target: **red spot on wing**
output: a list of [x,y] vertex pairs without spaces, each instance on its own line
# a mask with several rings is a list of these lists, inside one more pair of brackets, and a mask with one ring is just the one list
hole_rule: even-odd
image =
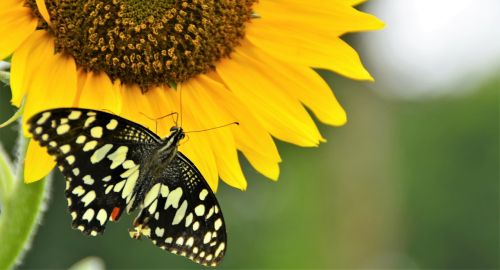
[[121,213],[121,209],[117,207],[115,207],[112,212],[111,215],[111,221],[116,221],[119,217]]

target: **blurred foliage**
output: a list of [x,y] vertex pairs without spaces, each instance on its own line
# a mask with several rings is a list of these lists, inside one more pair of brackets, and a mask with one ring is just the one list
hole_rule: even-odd
[[[351,82],[324,72],[337,96],[348,112],[350,122],[342,128],[322,127],[322,133],[329,142],[318,148],[306,149],[279,143],[283,161],[280,181],[273,183],[258,175],[244,162],[249,185],[248,191],[241,192],[223,185],[217,195],[224,211],[229,237],[228,253],[220,269],[246,268],[421,268],[426,269],[487,268],[498,269],[499,211],[498,201],[499,159],[499,80],[492,80],[468,95],[410,102],[386,99],[379,96],[372,90],[378,85]],[[157,248],[148,240],[137,241],[130,239],[127,231],[134,217],[123,216],[119,223],[109,225],[104,236],[95,238],[83,236],[80,232],[70,228],[71,219],[66,209],[63,178],[58,172],[53,182],[52,199],[31,251],[26,256],[22,269],[47,268],[65,269],[86,256],[97,256],[104,261],[107,269],[128,268],[180,268],[199,269],[199,266]],[[15,111],[8,103],[9,97],[8,89],[4,87],[0,91],[0,123]],[[10,127],[0,130],[0,139],[5,146],[13,145],[15,133]]]

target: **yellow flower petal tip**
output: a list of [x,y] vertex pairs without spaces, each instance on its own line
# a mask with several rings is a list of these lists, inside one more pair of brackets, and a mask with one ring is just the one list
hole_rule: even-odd
[[[199,20],[186,20],[185,25],[173,24],[167,18],[170,11],[144,0],[137,0],[144,12],[166,15],[155,16],[139,26],[131,24],[122,24],[123,29],[106,29],[107,25],[100,26],[102,31],[96,31],[92,21],[94,9],[84,8],[86,1],[75,1],[75,9],[67,9],[61,14],[60,0],[32,0],[30,5],[24,5],[22,0],[0,0],[0,35],[7,41],[0,44],[0,57],[13,54],[11,72],[12,103],[17,106],[25,99],[24,122],[39,111],[61,107],[82,107],[108,111],[145,126],[163,137],[167,135],[171,126],[182,124],[185,130],[204,130],[237,121],[240,125],[188,135],[192,138],[179,148],[198,168],[212,188],[217,189],[219,179],[240,190],[247,190],[247,184],[238,159],[238,150],[257,171],[275,182],[278,178],[280,158],[274,139],[306,147],[315,147],[326,141],[321,135],[311,114],[324,124],[339,127],[347,122],[346,115],[327,84],[312,68],[326,69],[356,80],[375,80],[364,67],[358,53],[340,37],[347,33],[382,29],[386,25],[376,17],[353,8],[364,0],[297,1],[271,0],[230,1],[231,5],[217,5],[197,12],[215,11],[210,15],[211,25]],[[32,182],[42,178],[51,170],[55,163],[39,145],[30,143],[25,163],[25,182]],[[135,32],[129,46],[117,45],[115,36],[106,34],[117,31],[119,38]],[[99,10],[111,21],[121,19],[119,9]],[[173,113],[179,116],[152,120]],[[67,17],[52,21],[50,15]],[[26,125],[23,125],[25,135],[29,136]],[[71,27],[82,31],[66,31]],[[219,29],[228,29],[221,36]],[[93,52],[90,57],[81,51]],[[186,40],[184,44],[171,40]],[[203,33],[216,33],[210,37]],[[196,52],[185,49],[197,48]]]
[[50,26],[51,24],[51,22],[49,13],[46,6],[45,0],[36,0],[36,2],[38,10],[42,16],[46,23],[48,23]]
[[34,140],[30,140],[28,147],[24,164],[24,179],[25,183],[30,183],[35,182],[42,179],[49,174],[56,164],[53,158],[47,153],[46,149],[42,147]]

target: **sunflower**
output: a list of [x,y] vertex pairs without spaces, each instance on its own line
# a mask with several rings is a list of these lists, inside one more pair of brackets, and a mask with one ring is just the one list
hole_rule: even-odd
[[[230,186],[245,190],[247,183],[239,164],[239,150],[256,170],[272,180],[278,179],[280,158],[273,138],[304,147],[313,147],[324,141],[306,107],[323,123],[334,126],[344,125],[347,116],[326,83],[312,68],[327,69],[356,80],[373,80],[362,64],[356,51],[339,37],[345,33],[380,29],[384,25],[376,18],[353,8],[361,0],[222,0],[15,0],[1,0],[0,5],[0,60],[12,55],[11,78],[12,104],[19,107],[24,104],[24,120],[38,112],[56,107],[79,107],[109,111],[150,128],[160,136],[166,136],[174,122],[169,116],[158,121],[152,120],[173,112],[181,112],[182,124],[185,130],[203,130],[236,121],[241,125],[189,134],[189,140],[179,147],[197,166],[213,189],[217,189],[219,177]],[[32,182],[43,178],[56,164],[36,142],[30,141],[25,162],[25,182]],[[29,136],[23,124],[25,135]]]

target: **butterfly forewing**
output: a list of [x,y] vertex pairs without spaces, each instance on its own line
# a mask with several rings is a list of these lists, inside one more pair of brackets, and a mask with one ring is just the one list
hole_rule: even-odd
[[69,208],[73,221],[73,227],[77,228],[87,234],[95,235],[103,232],[108,220],[117,220],[127,204],[133,198],[132,194],[140,172],[140,165],[151,150],[155,148],[160,139],[146,129],[122,118],[102,112],[78,109],[57,109],[37,114],[29,120],[29,129],[35,139],[43,146],[48,147],[48,153],[54,156],[60,169],[67,179],[66,192]]
[[146,194],[143,208],[134,223],[135,228],[148,228],[142,233],[152,239],[154,244],[173,253],[184,256],[198,263],[210,266],[216,266],[222,259],[225,253],[227,243],[224,220],[219,206],[215,196],[201,174],[191,162],[179,152],[159,179],[155,179],[152,187]]

